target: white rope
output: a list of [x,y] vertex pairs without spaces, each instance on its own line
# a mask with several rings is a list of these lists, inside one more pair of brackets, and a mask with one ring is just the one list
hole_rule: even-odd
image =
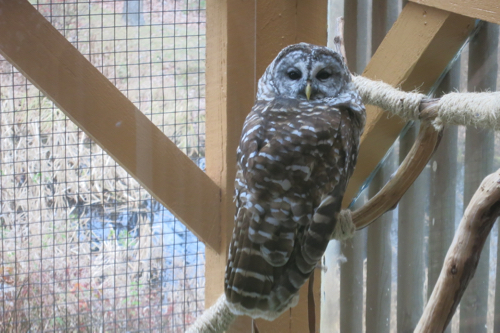
[[364,103],[377,106],[385,110],[389,111],[393,114],[401,117],[406,120],[415,120],[419,118],[420,111],[419,109],[421,101],[426,98],[426,95],[418,93],[408,93],[395,88],[388,84],[381,81],[374,81],[361,76],[351,76],[354,84],[362,98]]
[[205,311],[202,315],[198,317],[194,324],[185,332],[187,333],[221,333],[227,330],[236,317],[229,309],[228,304],[226,298],[224,294],[221,295],[215,304]]
[[341,241],[349,239],[353,237],[356,230],[356,227],[352,219],[352,212],[348,209],[343,209],[340,213],[331,239],[335,239]]
[[[445,95],[438,100],[436,104],[432,106],[437,117],[433,121],[433,125],[438,129],[442,128],[443,124],[471,126],[490,129],[500,130],[500,92],[483,92],[479,93],[450,93]],[[365,104],[369,104],[377,106],[393,114],[401,117],[406,120],[418,120],[420,115],[420,104],[426,97],[425,95],[413,92],[407,93],[393,87],[381,81],[375,81],[359,76],[353,76],[352,79],[354,84],[358,90]]]
[[[453,125],[461,125],[478,127],[491,129],[500,130],[500,92],[483,92],[481,93],[450,93],[443,96],[437,104],[437,111],[438,117],[442,123]],[[436,118],[435,123],[438,121]]]

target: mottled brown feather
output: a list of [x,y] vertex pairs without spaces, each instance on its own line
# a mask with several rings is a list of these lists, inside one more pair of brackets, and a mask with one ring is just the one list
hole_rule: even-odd
[[[269,67],[260,82],[258,98],[244,125],[237,158],[237,172],[235,184],[235,200],[236,206],[235,225],[225,277],[225,293],[231,309],[234,313],[272,319],[296,303],[298,290],[307,280],[325,251],[336,223],[345,189],[355,166],[360,136],[364,125],[364,109],[357,94],[352,88],[344,66],[329,49],[303,44],[299,44],[283,51]],[[294,65],[299,61],[321,61],[322,57],[331,57],[334,64],[339,61],[339,88],[329,96],[308,101],[300,96],[296,98],[284,97],[277,93],[281,84],[274,75],[282,62],[291,61]]]

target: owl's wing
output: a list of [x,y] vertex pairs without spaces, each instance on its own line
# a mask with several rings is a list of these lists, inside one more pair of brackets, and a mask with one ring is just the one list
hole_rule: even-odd
[[278,99],[267,105],[260,113],[250,114],[240,145],[242,160],[241,167],[244,185],[247,190],[245,207],[250,217],[248,233],[251,241],[261,245],[260,249],[265,259],[273,266],[283,266],[289,259],[293,249],[298,229],[308,223],[311,219],[314,207],[320,204],[313,199],[318,196],[317,183],[326,184],[331,183],[335,176],[326,174],[319,178],[311,176],[315,170],[324,170],[322,158],[328,158],[339,134],[340,120],[340,112],[333,108],[326,112],[324,105],[305,110],[296,100]]
[[323,253],[334,227],[344,189],[344,170],[347,164],[342,137],[343,113],[339,108],[327,108],[321,105],[305,110],[295,101],[278,101],[253,109],[260,112],[247,118],[238,153],[238,173],[236,179],[236,194],[237,214],[226,277],[226,294],[231,303],[239,303],[246,309],[261,308],[281,309],[289,304],[293,296],[308,277]]
[[314,213],[312,218],[304,230],[300,248],[300,255],[297,255],[296,264],[300,271],[304,273],[310,271],[322,257],[329,242],[328,238],[333,232],[337,221],[346,187],[355,167],[357,158],[361,131],[356,122],[355,117],[351,117],[351,113],[348,107],[340,106],[338,120],[341,124],[338,128],[338,132],[330,147],[330,154],[325,154],[324,170],[318,170],[317,183],[318,189],[324,184],[328,184],[323,189],[320,202],[314,206]]

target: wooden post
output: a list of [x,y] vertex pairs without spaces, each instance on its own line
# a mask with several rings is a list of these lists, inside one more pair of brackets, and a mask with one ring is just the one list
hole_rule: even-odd
[[367,64],[372,55],[372,50],[371,46],[372,38],[372,33],[371,29],[372,25],[372,17],[367,9],[369,9],[371,0],[357,0],[358,4],[357,23],[357,31],[356,40],[357,44],[356,51],[356,61],[354,69],[354,73],[362,73],[366,67]]
[[357,45],[358,25],[358,0],[344,0],[344,20],[345,24],[344,29],[344,41],[346,53],[347,61],[351,72],[356,72],[357,56],[357,51],[358,43]]
[[[234,207],[231,200],[234,179],[236,159],[235,153],[242,125],[246,115],[252,107],[255,93],[255,34],[255,5],[253,1],[241,2],[223,1],[207,1],[207,47],[206,80],[206,161],[207,174],[221,188],[220,201],[217,207],[219,218],[217,226],[221,235],[221,242],[217,249],[206,249],[205,280],[205,308],[210,307],[223,293],[224,274],[227,257],[227,249],[232,233]],[[250,318],[238,317],[228,332],[252,332],[252,327]]]
[[[372,19],[371,50],[371,54],[374,54],[382,41],[386,35],[388,28],[387,29],[388,22],[388,0],[372,0]],[[393,3],[389,5],[389,6],[394,7],[397,3]]]
[[[207,173],[221,189],[221,200],[217,207],[220,212],[221,243],[218,249],[206,249],[206,307],[211,306],[223,292],[224,275],[229,241],[232,234],[234,218],[234,205],[232,201],[236,160],[236,151],[244,119],[250,111],[255,99],[257,81],[269,64],[283,47],[298,42],[308,42],[321,45],[326,45],[327,0],[321,0],[237,1],[221,0],[208,0],[207,5],[207,67],[206,71],[207,91],[206,143]],[[273,322],[257,320],[257,325],[261,332],[303,332],[308,329],[307,312],[307,285],[302,290],[299,305]],[[251,319],[241,317],[232,325],[231,332],[248,332],[252,330]],[[318,304],[320,279],[315,280],[317,300]],[[319,320],[319,304],[317,306],[317,320]]]

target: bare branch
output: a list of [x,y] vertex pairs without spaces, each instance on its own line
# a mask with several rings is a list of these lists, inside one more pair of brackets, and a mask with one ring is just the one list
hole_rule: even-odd
[[446,257],[438,280],[415,331],[416,332],[443,332],[451,320],[469,282],[474,275],[484,243],[490,232],[496,219],[500,214],[500,169],[485,178],[471,200],[465,212]]
[[432,125],[428,122],[422,122],[418,136],[412,148],[398,169],[396,173],[381,190],[364,205],[352,213],[352,220],[358,230],[367,226],[387,211],[394,208],[404,194],[420,174],[423,169],[438,146],[443,131],[436,131]]
[[438,115],[437,109],[438,103],[440,99],[439,98],[435,98],[433,99],[427,99],[422,101],[420,105],[420,119],[423,120],[431,121],[435,119]]

